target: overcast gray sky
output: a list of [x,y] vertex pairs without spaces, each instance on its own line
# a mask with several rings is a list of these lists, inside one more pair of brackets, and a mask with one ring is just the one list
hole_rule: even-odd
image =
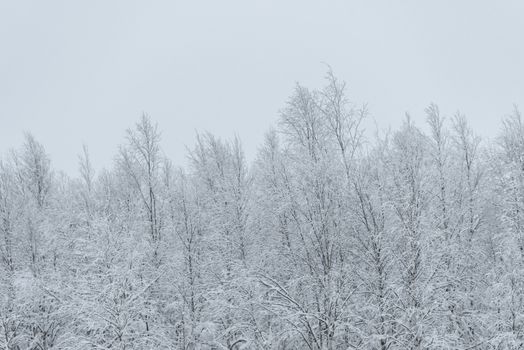
[[444,114],[451,115],[458,110],[466,114],[477,132],[483,136],[494,136],[500,129],[500,118],[512,111],[512,104],[524,104],[524,1],[265,1],[18,1],[0,0],[0,153],[21,145],[24,131],[30,131],[46,146],[55,168],[77,175],[77,157],[83,143],[88,144],[95,168],[109,167],[127,128],[133,126],[143,112],[147,112],[162,130],[164,152],[179,164],[185,161],[185,145],[193,145],[195,130],[206,130],[225,138],[237,133],[243,141],[248,157],[253,157],[266,129],[275,122],[296,81],[311,87],[321,87],[326,68],[321,62],[328,62],[340,78],[348,82],[350,96],[356,103],[367,102],[380,127],[399,124],[408,111],[419,126],[424,122],[423,108],[431,102],[438,103]]

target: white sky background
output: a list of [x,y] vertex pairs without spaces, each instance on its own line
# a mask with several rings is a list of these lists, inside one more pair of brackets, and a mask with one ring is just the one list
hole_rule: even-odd
[[164,152],[178,164],[185,163],[185,146],[194,144],[195,130],[207,130],[221,137],[230,137],[237,133],[243,141],[248,158],[252,160],[267,128],[278,120],[278,113],[291,93],[296,81],[313,88],[322,86],[326,68],[321,62],[329,62],[338,77],[347,81],[351,98],[357,103],[367,102],[373,117],[381,128],[399,125],[408,111],[419,127],[424,123],[424,108],[431,102],[438,103],[444,115],[451,115],[458,110],[466,114],[475,130],[484,137],[494,137],[500,129],[500,119],[511,112],[514,103],[524,106],[524,2],[520,1],[164,1],[28,1],[0,0],[0,154],[21,144],[24,130],[32,132],[52,156],[53,167],[77,176],[77,157],[83,143],[88,144],[95,168],[110,167],[118,145],[124,142],[125,129],[132,127],[145,111],[160,125]]

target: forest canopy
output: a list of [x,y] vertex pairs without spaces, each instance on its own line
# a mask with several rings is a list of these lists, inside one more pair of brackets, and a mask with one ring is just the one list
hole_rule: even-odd
[[481,141],[462,114],[444,117],[434,103],[426,108],[427,133],[406,118],[399,129],[370,138],[361,126],[370,113],[350,99],[345,83],[328,71],[324,87],[311,89],[298,84],[280,113],[279,123],[267,133],[254,162],[247,162],[239,138],[225,140],[208,133],[199,133],[188,154],[189,166],[179,168],[163,155],[160,128],[145,114],[127,131],[110,170],[95,170],[86,145],[79,154],[79,177],[73,178],[56,171],[44,146],[28,133],[22,146],[4,154],[0,162],[0,349],[316,349],[523,349],[524,343],[524,125],[517,109],[503,120],[500,134],[490,142]]

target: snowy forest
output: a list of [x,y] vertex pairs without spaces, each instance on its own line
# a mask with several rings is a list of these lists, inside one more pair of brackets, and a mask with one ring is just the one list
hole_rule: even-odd
[[317,350],[352,349],[524,349],[524,125],[517,108],[502,119],[497,138],[481,141],[462,114],[443,116],[434,103],[424,110],[426,125],[415,125],[408,116],[396,130],[372,133],[362,125],[371,115],[351,98],[345,84],[328,70],[324,87],[308,88],[298,83],[280,112],[278,123],[267,134],[252,162],[246,160],[239,137],[225,140],[206,132],[197,134],[195,144],[188,147],[188,166],[179,167],[163,156],[161,126],[146,114],[129,125],[110,169],[94,169],[87,146],[79,150],[78,175],[75,179],[54,168],[45,147],[28,132],[23,143],[2,154],[0,165],[0,350],[39,349],[302,349]]

